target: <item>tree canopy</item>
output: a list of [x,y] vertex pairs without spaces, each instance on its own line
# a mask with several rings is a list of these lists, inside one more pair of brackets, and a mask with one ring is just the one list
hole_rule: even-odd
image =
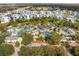
[[58,34],[54,32],[55,33],[52,33],[49,40],[46,41],[50,44],[55,44],[53,45],[59,44],[61,36]]
[[8,56],[12,54],[13,54],[14,50],[14,47],[12,45],[6,44],[2,44],[0,47],[0,56]]
[[18,52],[20,56],[63,56],[67,55],[66,52],[65,53],[63,47],[59,47],[47,46],[42,46],[40,47],[21,47],[19,52]]
[[26,45],[31,43],[33,40],[33,39],[32,35],[27,33],[23,33],[22,36],[22,40],[23,38],[22,43],[22,44]]

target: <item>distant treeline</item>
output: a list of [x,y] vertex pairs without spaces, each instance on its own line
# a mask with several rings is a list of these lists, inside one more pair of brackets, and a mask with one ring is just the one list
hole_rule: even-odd
[[17,9],[17,7],[9,6],[0,6],[0,12],[2,13],[7,11],[11,11]]
[[0,12],[4,12],[9,11],[22,7],[30,6],[37,7],[58,7],[62,9],[66,9],[75,11],[75,10],[79,9],[79,4],[72,4],[74,5],[68,4],[56,4],[52,3],[48,4],[44,3],[16,3],[18,4],[14,3],[9,3],[11,4],[0,4]]

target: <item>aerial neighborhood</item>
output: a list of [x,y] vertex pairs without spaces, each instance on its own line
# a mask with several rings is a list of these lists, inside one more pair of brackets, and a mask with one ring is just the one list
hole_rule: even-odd
[[[4,56],[8,55],[13,56],[19,56],[17,55],[27,56],[31,55],[31,56],[35,55],[34,56],[38,55],[39,56],[62,56],[77,55],[75,56],[79,55],[79,15],[79,11],[68,10],[67,8],[63,9],[60,9],[62,8],[55,6],[57,7],[53,6],[55,7],[47,6],[43,7],[45,6],[38,7],[30,6],[25,6],[27,7],[22,7],[15,10],[3,12],[0,12],[0,50],[1,48],[0,53],[0,55],[4,55]],[[73,49],[74,53],[72,51]],[[78,50],[76,50],[77,48]],[[3,48],[5,49],[2,49]],[[7,51],[9,52],[6,52]],[[59,51],[61,52],[58,52]]]
[[7,11],[6,13],[0,13],[0,19],[1,23],[6,23],[10,21],[11,20],[16,21],[17,20],[24,19],[22,18],[26,19],[30,19],[34,17],[39,17],[37,18],[46,17],[57,17],[55,18],[60,19],[63,20],[61,19],[65,20],[69,20],[74,23],[79,17],[79,12],[70,10],[62,10],[59,8],[55,8],[54,10],[50,10],[51,6],[50,8],[42,7],[43,9],[46,8],[46,10],[42,10],[41,7],[36,8],[41,10],[28,10],[28,8],[29,8],[33,8],[29,6],[27,9],[27,7],[26,7],[19,9],[11,11]]

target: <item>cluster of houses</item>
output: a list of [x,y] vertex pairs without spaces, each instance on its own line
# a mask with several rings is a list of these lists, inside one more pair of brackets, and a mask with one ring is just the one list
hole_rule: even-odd
[[[72,36],[76,34],[76,31],[72,30],[74,29],[66,28],[58,28],[53,25],[49,24],[45,25],[38,24],[35,26],[34,26],[30,24],[29,25],[25,25],[25,26],[18,28],[20,27],[16,27],[8,26],[6,29],[6,30],[9,35],[6,37],[5,38],[5,42],[7,43],[11,42],[14,43],[18,41],[21,43],[22,39],[21,34],[22,33],[24,32],[29,33],[33,36],[33,40],[36,41],[37,39],[37,38],[41,37],[45,38],[45,39],[49,37],[50,33],[54,32],[55,29],[57,33],[61,35],[62,33],[64,35],[61,40],[62,41],[66,41],[72,39],[70,36]],[[11,11],[9,11],[5,13],[0,13],[0,19],[1,23],[6,23],[10,22],[10,20],[14,21],[19,20],[28,20],[34,17],[39,17],[37,18],[46,17],[56,17],[57,19],[66,20],[70,20],[74,23],[79,16],[79,12],[74,11],[74,12],[70,10],[62,10],[58,8],[54,10],[42,10],[36,11],[32,10],[28,10],[24,8],[23,9],[19,9]]]
[[70,28],[68,28],[64,27],[64,28],[61,29],[61,27],[57,33],[62,34],[66,36],[72,36],[76,34],[76,31]]
[[8,26],[6,30],[9,35],[5,38],[5,42],[13,42],[20,41],[21,43],[22,39],[21,34],[24,32],[31,34],[33,36],[33,40],[36,41],[37,38],[41,37],[46,38],[47,33],[49,33],[53,32],[53,31],[55,27],[47,25],[44,25],[40,26],[42,25],[37,26],[27,25],[29,26],[21,27],[21,28],[9,26],[9,28]]
[[[28,10],[24,8],[22,9],[23,8],[11,11],[7,11],[6,13],[0,13],[0,19],[1,23],[5,23],[10,22],[10,20],[16,21],[17,20],[32,19],[30,18],[37,17],[39,18],[44,17],[56,17],[58,19],[70,20],[74,23],[79,16],[79,12],[74,11],[70,10],[62,10],[58,8],[54,10],[38,10],[40,11],[34,10]],[[40,8],[42,8],[41,6]],[[51,8],[52,8],[52,7],[51,6]]]
[[[76,34],[76,33],[73,29],[67,28],[62,28],[64,29],[58,28],[54,27],[56,26],[50,25],[39,25],[33,26],[30,24],[31,25],[27,25],[25,26],[20,28],[18,27],[14,27],[10,26],[8,27],[7,28],[6,30],[9,35],[5,38],[5,42],[11,42],[15,43],[16,41],[20,41],[21,43],[22,39],[21,35],[24,31],[25,34],[25,32],[31,34],[33,37],[33,41],[35,41],[40,37],[42,37],[46,39],[50,37],[51,33],[53,33],[56,28],[56,32],[61,35],[62,34],[66,36],[62,37],[63,40],[62,41],[68,40],[67,39],[66,40],[67,36],[72,36]],[[67,38],[70,39],[72,37]]]

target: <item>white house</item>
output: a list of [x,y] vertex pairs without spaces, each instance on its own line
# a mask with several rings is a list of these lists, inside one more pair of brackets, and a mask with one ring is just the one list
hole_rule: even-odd
[[72,41],[72,37],[61,37],[63,38],[59,41],[64,42]]
[[63,34],[68,35],[75,35],[77,33],[72,29],[68,28],[64,28],[62,31]]
[[22,40],[22,38],[20,37],[12,36],[8,36],[5,38],[5,42],[8,43],[16,43],[18,41],[20,44]]
[[1,23],[8,23],[11,19],[11,18],[7,16],[4,16],[0,18]]

